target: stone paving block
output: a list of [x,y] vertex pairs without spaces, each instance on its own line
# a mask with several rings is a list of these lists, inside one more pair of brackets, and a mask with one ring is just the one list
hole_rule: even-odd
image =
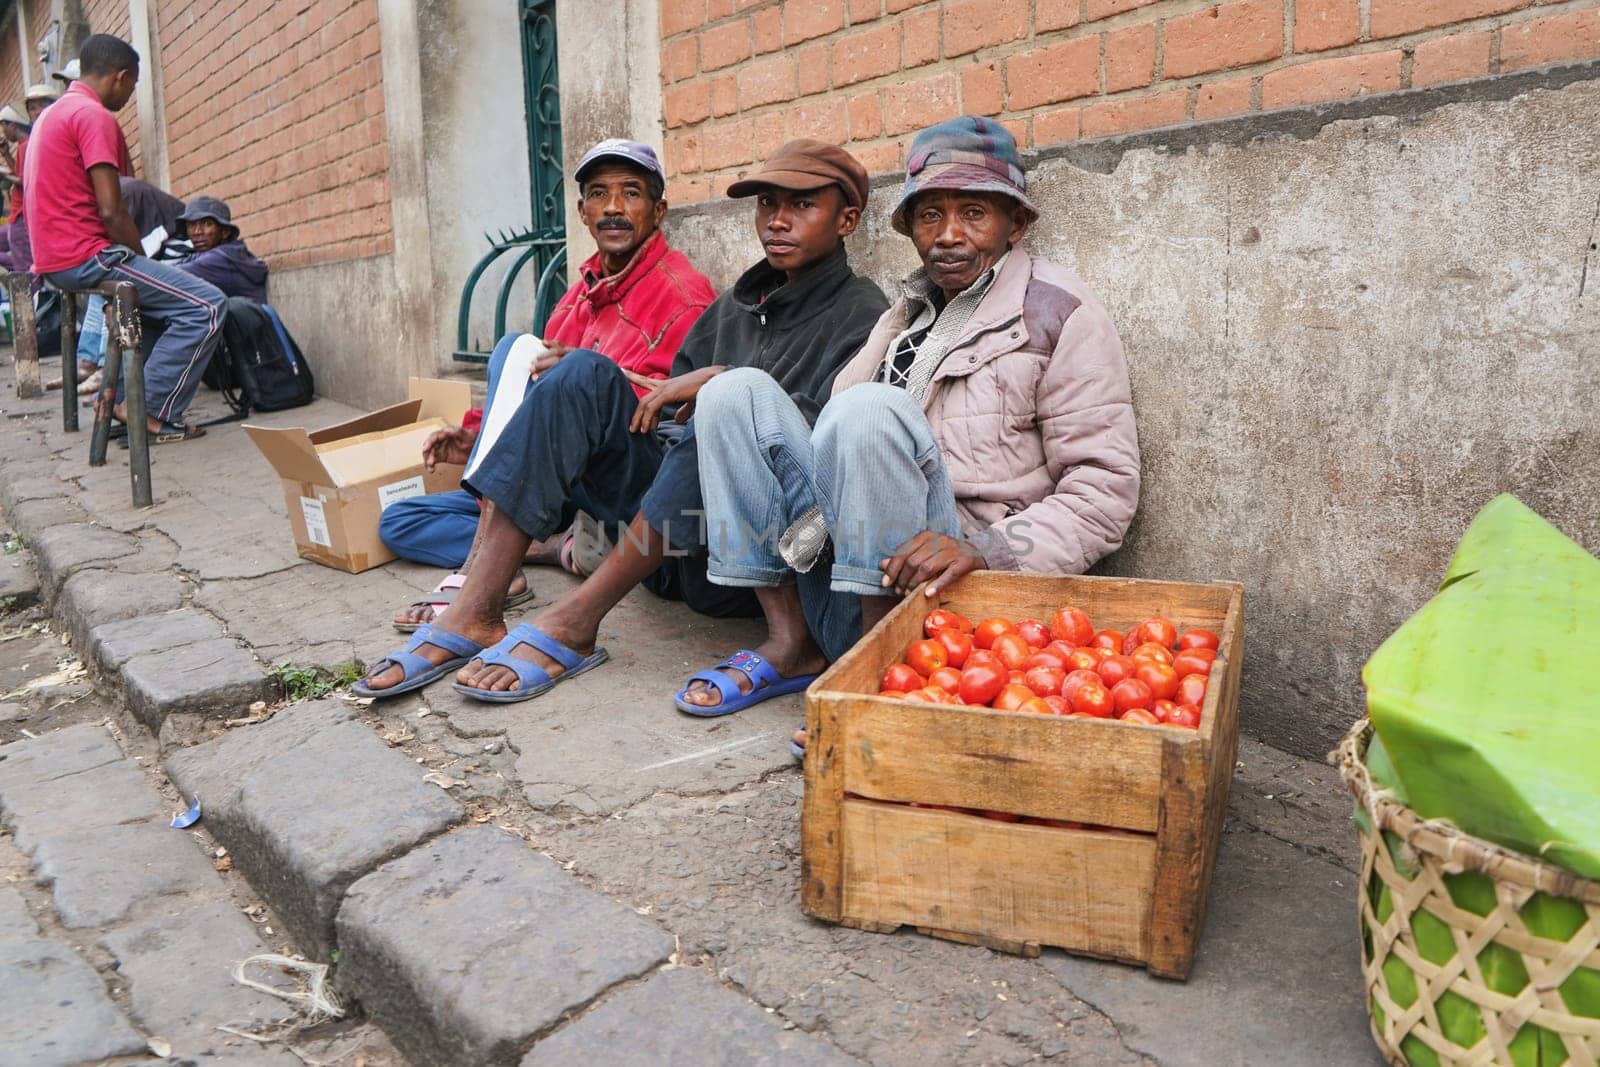
[[420,1063],[514,1063],[532,1037],[613,985],[649,972],[673,952],[673,937],[627,907],[592,890],[514,836],[494,828],[478,827],[451,834],[395,860],[352,886],[338,917],[340,989],[355,996],[406,1056]]
[[355,717],[355,711],[341,700],[333,698],[286,706],[263,723],[231,730],[216,740],[173,752],[164,763],[165,772],[187,797],[202,796],[207,809],[224,810],[251,772],[267,761],[298,746],[331,727],[350,721]]
[[197,611],[183,609],[161,613],[145,613],[135,617],[100,623],[92,627],[82,647],[85,661],[92,662],[101,673],[114,674],[129,660],[139,655],[161,652],[225,636],[221,626],[209,616]]
[[36,937],[39,933],[37,925],[29,913],[24,900],[15,890],[0,887],[0,943]]
[[83,724],[47,733],[37,739],[0,746],[0,809],[4,809],[6,791],[9,787],[73,774],[122,759],[122,754],[111,734],[102,726]]
[[43,531],[57,525],[88,522],[89,516],[78,501],[70,497],[52,497],[21,501],[6,511],[12,526],[26,541],[31,541]]
[[219,638],[133,657],[121,667],[130,711],[154,733],[168,715],[180,712],[229,716],[243,713],[250,703],[275,696],[276,684],[244,648],[231,639]]
[[138,548],[138,539],[127,534],[88,524],[66,524],[52,527],[41,532],[29,545],[34,554],[39,574],[47,600],[52,600],[61,586],[70,575],[87,567],[106,568],[114,565],[119,560],[131,556]]
[[160,822],[102,827],[56,834],[40,842],[33,856],[35,875],[39,882],[51,888],[54,906],[63,925],[72,928],[98,926],[123,920],[144,902],[159,897],[192,893],[216,897],[222,888],[213,868],[187,833]]
[[700,971],[679,968],[660,972],[639,985],[621,991],[572,1024],[536,1045],[521,1062],[521,1067],[557,1067],[577,1063],[626,1063],[633,1067],[694,1063],[699,1067],[743,1067],[747,1065],[772,1064],[787,1067],[838,1067],[860,1063],[822,1040],[797,1029],[785,1030],[778,1018]]
[[349,885],[381,864],[414,848],[464,819],[465,809],[438,787],[422,780],[423,768],[385,744],[363,724],[349,722],[320,732],[306,742],[257,766],[233,797],[223,798],[207,812],[208,825],[234,856],[236,867],[275,910],[307,956],[325,960],[334,946],[334,916]]
[[179,911],[122,928],[102,937],[100,944],[117,957],[119,974],[129,982],[132,1018],[147,1032],[167,1039],[179,1054],[225,1051],[224,1044],[234,1039],[214,1028],[220,1024],[259,1033],[297,1016],[290,1004],[235,983],[231,974],[236,963],[268,949],[257,936],[254,928],[231,903],[220,902]]
[[67,499],[72,495],[71,487],[59,479],[29,473],[28,467],[7,467],[0,477],[0,499],[8,513],[23,502],[32,500]]
[[111,571],[88,570],[75,573],[62,584],[54,604],[54,616],[63,631],[71,634],[75,649],[86,650],[89,631],[99,624],[173,610],[182,606],[185,586],[177,577],[169,574],[122,574]]
[[25,551],[18,551],[11,555],[0,558],[0,606],[8,610],[17,610],[32,606],[39,599],[40,583],[33,565],[31,554]]
[[145,776],[132,762],[123,761],[60,777],[0,787],[0,811],[19,848],[31,855],[40,842],[59,833],[149,820],[161,816],[167,807]]
[[32,938],[0,943],[0,1047],[0,1062],[35,1067],[76,1064],[145,1051],[146,1043],[111,1001],[98,974],[64,945],[52,940]]

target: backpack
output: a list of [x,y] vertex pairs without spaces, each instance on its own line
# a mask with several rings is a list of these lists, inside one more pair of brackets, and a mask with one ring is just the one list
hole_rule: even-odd
[[237,296],[226,300],[221,343],[201,379],[221,392],[232,410],[240,415],[289,409],[310,403],[314,397],[314,376],[301,351],[272,308]]

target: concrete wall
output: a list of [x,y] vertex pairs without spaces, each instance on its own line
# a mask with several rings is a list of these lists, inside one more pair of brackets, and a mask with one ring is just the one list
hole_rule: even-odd
[[[1112,573],[1193,580],[1238,579],[1248,586],[1243,720],[1249,734],[1308,757],[1324,753],[1364,706],[1358,671],[1374,647],[1429,596],[1467,521],[1494,493],[1511,490],[1593,551],[1600,548],[1600,260],[1595,251],[1600,178],[1600,67],[1589,65],[1263,117],[1251,117],[1052,150],[1032,168],[1032,189],[1045,214],[1027,246],[1078,271],[1107,301],[1127,346],[1144,457],[1145,491],[1129,542],[1100,569]],[[723,288],[757,255],[746,204],[726,202],[674,212],[672,238]],[[885,286],[916,263],[910,245],[885,225],[895,186],[880,182],[852,254]]]

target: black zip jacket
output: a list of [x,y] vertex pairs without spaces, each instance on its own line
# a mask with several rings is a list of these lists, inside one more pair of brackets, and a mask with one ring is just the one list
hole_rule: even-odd
[[889,302],[873,280],[853,274],[843,248],[791,281],[763,259],[745,272],[730,290],[718,297],[692,326],[674,358],[670,374],[675,377],[709,366],[752,367],[768,372],[791,397],[812,425],[828,397],[838,370],[859,351]]

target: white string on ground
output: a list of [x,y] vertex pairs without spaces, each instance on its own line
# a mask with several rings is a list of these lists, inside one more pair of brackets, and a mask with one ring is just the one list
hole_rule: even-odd
[[[236,982],[286,1001],[299,1007],[315,1020],[322,1018],[337,1019],[343,1017],[345,1011],[337,996],[329,986],[329,965],[304,960],[273,953],[253,955],[235,965],[233,977]],[[288,990],[248,977],[245,972],[253,964],[274,968],[301,975],[307,987],[303,990]]]

